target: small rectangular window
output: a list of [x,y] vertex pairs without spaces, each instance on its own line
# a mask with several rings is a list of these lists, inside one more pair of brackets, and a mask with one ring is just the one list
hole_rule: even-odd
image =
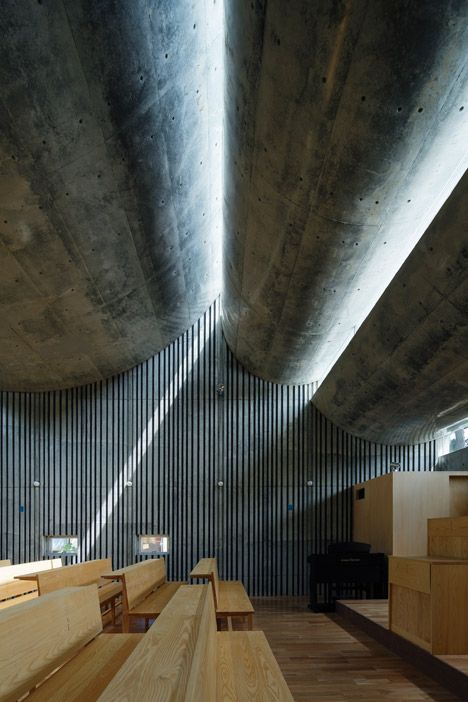
[[138,536],[138,555],[156,555],[167,554],[169,551],[169,535],[150,535],[146,534]]
[[70,555],[74,555],[78,553],[78,537],[75,535],[49,535],[44,537],[45,539],[45,555],[49,557],[57,557]]

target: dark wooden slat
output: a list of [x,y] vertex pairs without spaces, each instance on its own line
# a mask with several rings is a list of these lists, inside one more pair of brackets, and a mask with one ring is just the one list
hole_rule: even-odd
[[[360,440],[335,427],[310,404],[314,386],[290,387],[271,384],[245,372],[226,345],[220,327],[220,304],[217,300],[195,326],[157,355],[124,374],[91,386],[41,394],[1,392],[0,556],[17,561],[41,559],[41,536],[51,533],[77,533],[87,558],[111,556],[116,568],[135,560],[136,533],[170,533],[173,553],[168,558],[168,577],[182,581],[201,556],[217,556],[222,576],[242,580],[251,595],[300,594],[307,592],[307,555],[314,550],[323,552],[330,541],[349,539],[352,533],[352,507],[350,486],[362,478],[387,472],[390,460],[401,460],[403,470],[429,470],[435,458],[435,442],[413,447],[387,447]],[[219,382],[225,385],[224,396],[216,393]],[[128,478],[133,481],[133,488],[122,487]],[[102,523],[94,524],[102,508]],[[32,488],[35,479],[41,482],[41,488]],[[225,482],[223,489],[216,486],[219,479]],[[179,388],[177,372],[183,380]]]

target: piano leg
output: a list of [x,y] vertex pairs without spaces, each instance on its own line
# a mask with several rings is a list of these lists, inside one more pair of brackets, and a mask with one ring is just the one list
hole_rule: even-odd
[[316,581],[313,581],[311,578],[310,583],[310,601],[308,607],[313,611],[317,611],[318,598],[317,595],[317,589],[318,585]]

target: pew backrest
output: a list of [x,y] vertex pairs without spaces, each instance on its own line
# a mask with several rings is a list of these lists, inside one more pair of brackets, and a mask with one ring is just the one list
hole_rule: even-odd
[[210,558],[201,558],[190,574],[191,578],[199,578],[209,579],[212,585],[215,603],[215,607],[218,607],[219,597],[219,579],[216,558]]
[[156,559],[149,559],[116,571],[112,574],[122,578],[123,590],[127,610],[130,610],[139,604],[157,587],[166,582],[166,570],[164,557]]
[[216,659],[217,633],[213,598],[208,585],[185,585],[181,586],[101,696],[98,702],[109,702],[124,699],[128,702],[149,702],[155,700],[165,700],[191,702],[214,702],[216,698]]
[[53,591],[67,587],[76,587],[96,583],[100,580],[102,575],[112,570],[112,562],[110,558],[106,558],[65,566],[59,569],[46,571],[38,573],[37,580],[39,595],[43,595]]
[[0,567],[10,566],[11,564],[11,563],[10,559],[3,559],[1,560],[0,561]]
[[219,580],[217,566],[216,559],[213,559],[214,563],[212,571],[211,579],[212,583],[215,603],[215,607],[218,607],[219,599]]
[[6,566],[0,569],[0,584],[14,580],[15,577],[21,575],[26,575],[32,573],[60,568],[62,567],[62,562],[60,558],[58,559],[50,559],[14,565]]
[[84,587],[64,589],[4,610],[0,611],[0,702],[8,702],[16,700],[45,678],[54,670],[69,659],[102,631],[102,623],[96,584]]

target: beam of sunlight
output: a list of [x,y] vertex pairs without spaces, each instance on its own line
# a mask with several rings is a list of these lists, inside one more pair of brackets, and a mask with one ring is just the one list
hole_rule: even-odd
[[[84,543],[85,560],[89,559],[91,551],[100,537],[122,496],[127,482],[132,481],[142,461],[153,442],[158,431],[196,364],[207,342],[212,335],[216,321],[214,315],[206,336],[195,334],[196,324],[192,329],[192,340],[188,339],[188,353],[182,360],[163,397],[156,405],[154,412],[150,417],[146,426],[107,494],[86,533]],[[81,560],[81,548],[78,560]]]

